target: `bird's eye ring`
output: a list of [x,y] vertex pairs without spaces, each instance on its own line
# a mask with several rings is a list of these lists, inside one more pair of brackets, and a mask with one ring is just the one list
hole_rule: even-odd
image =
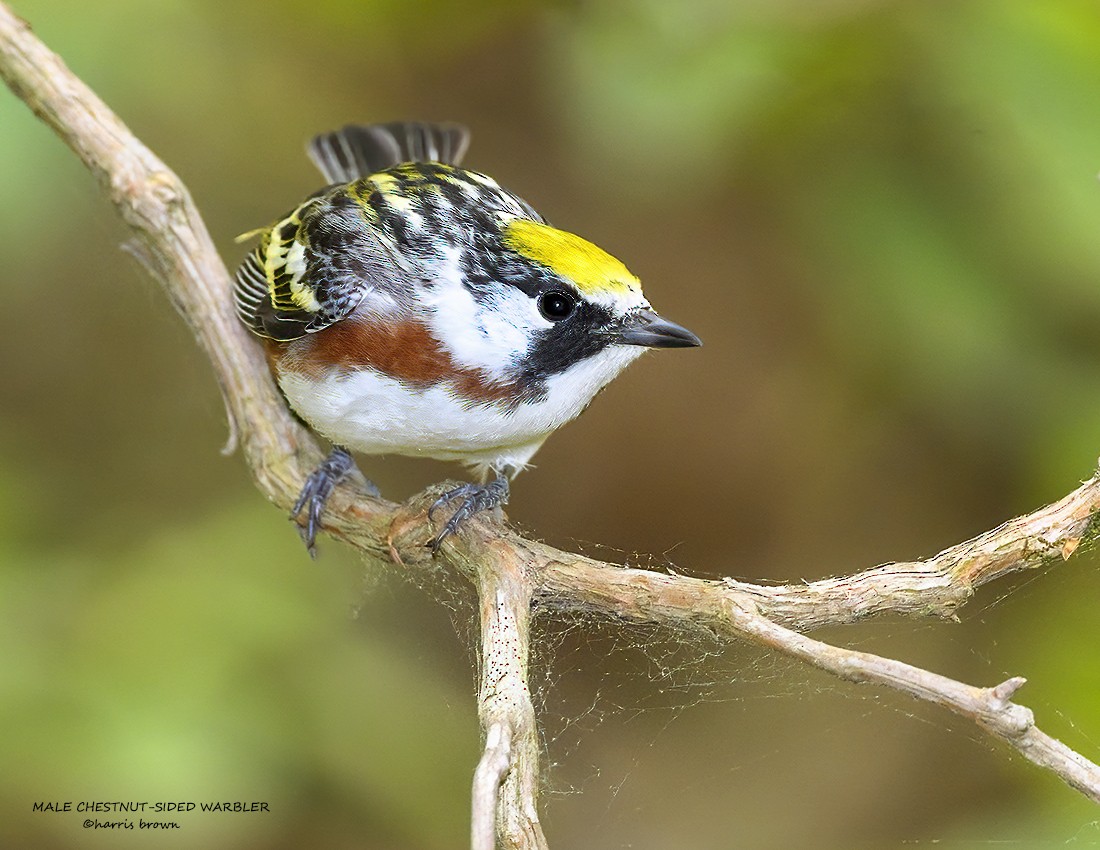
[[540,295],[538,304],[541,314],[550,321],[559,321],[568,317],[575,310],[576,300],[569,294],[560,290],[551,290]]

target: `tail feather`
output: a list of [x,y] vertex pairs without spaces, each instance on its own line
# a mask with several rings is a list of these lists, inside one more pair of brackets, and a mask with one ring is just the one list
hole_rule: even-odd
[[467,148],[470,136],[467,128],[456,124],[436,124],[417,122],[393,122],[385,124],[365,125],[349,125],[339,130],[319,135],[309,142],[307,150],[312,161],[330,183],[347,183],[402,163],[411,162],[437,162],[454,165],[459,164]]

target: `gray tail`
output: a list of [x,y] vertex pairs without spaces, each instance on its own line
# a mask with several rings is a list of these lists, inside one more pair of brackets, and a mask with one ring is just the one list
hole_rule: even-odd
[[393,122],[373,125],[349,125],[339,130],[319,135],[312,139],[307,148],[310,158],[330,183],[347,183],[402,163],[411,162],[438,162],[458,166],[469,144],[470,134],[464,126],[449,123]]

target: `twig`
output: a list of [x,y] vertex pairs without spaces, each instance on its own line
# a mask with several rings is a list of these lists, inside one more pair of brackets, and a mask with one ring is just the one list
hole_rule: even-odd
[[753,607],[731,600],[727,606],[728,631],[731,635],[750,638],[755,642],[801,660],[848,681],[883,685],[945,708],[976,723],[987,732],[1011,745],[1030,761],[1055,773],[1094,802],[1100,803],[1100,767],[1036,728],[1032,710],[1010,701],[1027,680],[1015,676],[990,689],[974,687],[896,660],[834,646],[790,630],[760,615]]
[[[902,663],[833,647],[798,633],[826,625],[848,623],[884,612],[949,618],[981,585],[1005,574],[1064,561],[1093,536],[1100,504],[1100,477],[1093,477],[1060,501],[951,548],[928,560],[885,565],[852,575],[801,584],[770,586],[730,580],[718,582],[620,567],[564,552],[521,537],[490,520],[478,520],[444,546],[442,557],[476,582],[482,607],[483,656],[479,706],[487,744],[475,782],[475,847],[489,847],[488,810],[496,798],[496,829],[509,847],[546,847],[537,816],[537,733],[526,680],[529,603],[551,612],[592,611],[614,619],[652,622],[677,629],[693,628],[756,641],[853,681],[873,681],[942,705],[971,719],[1094,800],[1100,799],[1096,766],[1034,728],[1029,711],[1009,701],[1022,680],[1012,679],[992,689],[973,688]],[[209,356],[226,401],[229,418],[260,491],[286,511],[306,474],[322,456],[313,438],[290,416],[268,373],[260,349],[233,317],[229,277],[183,184],[0,0],[0,76],[77,154],[97,178],[135,234],[134,251],[157,278]],[[324,525],[327,532],[360,550],[373,565],[396,563],[412,569],[430,560],[422,544],[433,535],[425,514],[435,490],[397,506],[342,486],[332,497]]]
[[552,608],[574,608],[603,612],[630,619],[661,622],[697,619],[707,624],[714,620],[717,608],[730,593],[750,598],[764,616],[800,632],[831,625],[847,624],[883,613],[954,618],[956,610],[972,596],[976,588],[1009,573],[1062,563],[1094,538],[1100,502],[1100,472],[1059,501],[950,548],[927,560],[886,564],[854,574],[805,583],[769,586],[727,579],[717,582],[636,569],[607,570],[608,564],[516,540],[516,545],[529,545],[535,575],[536,600]]

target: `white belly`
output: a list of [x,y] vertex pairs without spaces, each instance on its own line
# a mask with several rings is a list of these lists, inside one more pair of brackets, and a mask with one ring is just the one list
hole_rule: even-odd
[[594,395],[644,350],[636,347],[614,346],[547,380],[545,398],[535,402],[524,402],[510,408],[498,403],[473,403],[457,398],[446,387],[414,388],[367,368],[345,374],[335,369],[319,379],[296,372],[280,372],[279,383],[294,409],[318,432],[338,445],[367,454],[397,454],[459,461],[482,469],[523,468],[549,434],[582,412]]

